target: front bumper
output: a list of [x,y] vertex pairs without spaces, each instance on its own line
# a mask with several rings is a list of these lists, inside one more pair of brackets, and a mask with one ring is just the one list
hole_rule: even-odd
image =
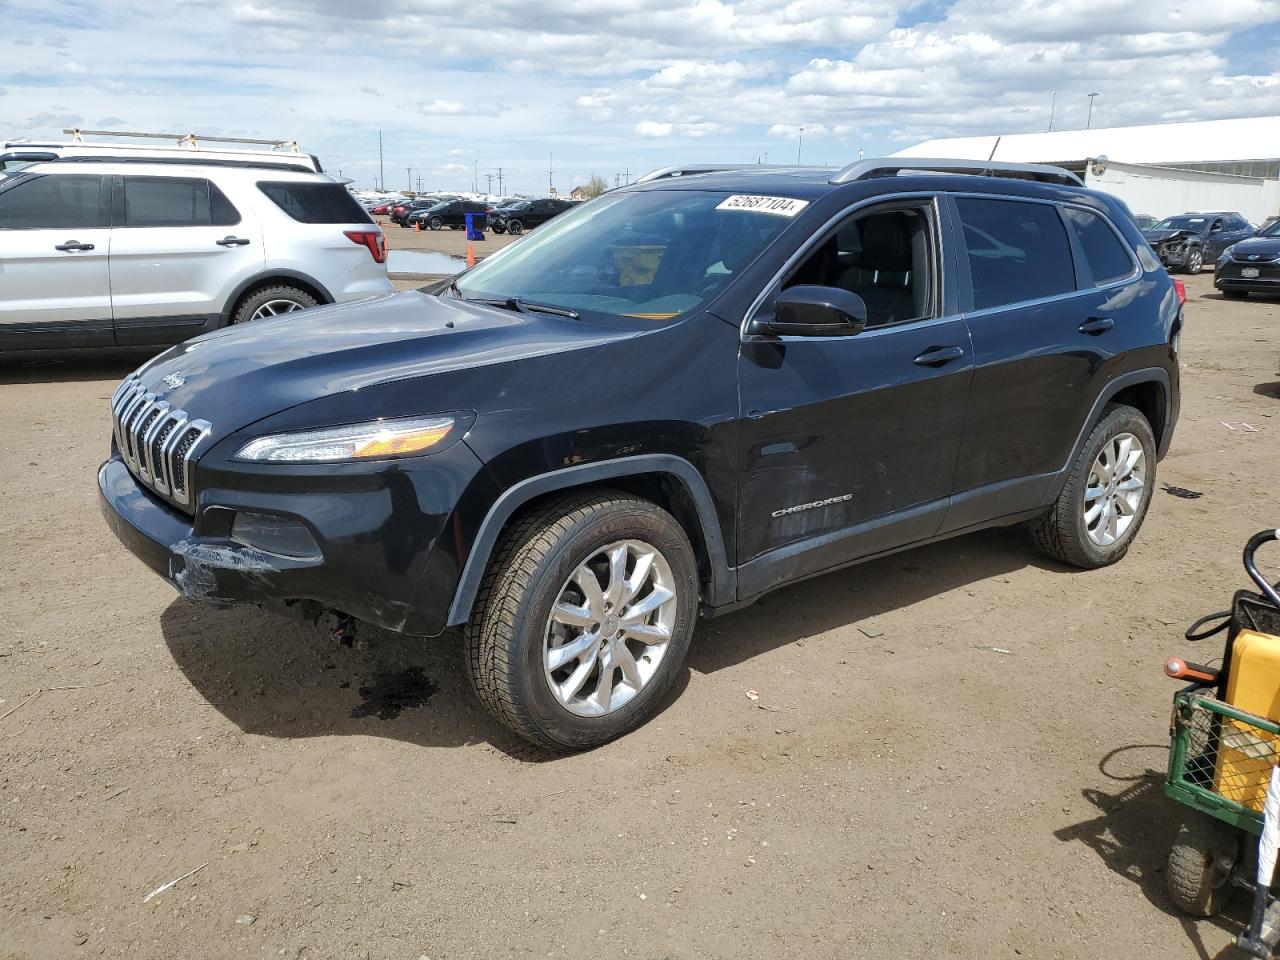
[[[431,637],[443,631],[464,558],[459,555],[462,544],[453,508],[480,464],[468,447],[461,442],[440,455],[418,460],[416,472],[403,469],[404,461],[374,472],[328,475],[308,485],[307,476],[214,474],[221,481],[200,489],[194,517],[171,508],[135,479],[118,455],[104,462],[98,472],[99,503],[103,516],[121,543],[188,599],[227,604],[250,603],[278,610],[316,614],[329,608],[389,630]],[[230,526],[238,510],[303,522],[318,546],[318,555],[302,558],[283,556],[232,539]]]
[[[1230,289],[1261,292],[1280,293],[1280,261],[1240,261],[1224,258],[1219,263],[1215,273],[1214,286],[1219,289]],[[1257,271],[1258,277],[1244,277],[1244,270]]]

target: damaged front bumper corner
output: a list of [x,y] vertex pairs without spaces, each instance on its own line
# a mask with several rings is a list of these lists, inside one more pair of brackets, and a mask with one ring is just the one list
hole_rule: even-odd
[[296,571],[321,564],[321,559],[296,559],[275,555],[228,539],[195,537],[190,520],[157,502],[140,487],[119,458],[106,461],[99,470],[99,504],[105,520],[122,543],[188,599],[229,603],[264,603],[278,596],[281,579]]

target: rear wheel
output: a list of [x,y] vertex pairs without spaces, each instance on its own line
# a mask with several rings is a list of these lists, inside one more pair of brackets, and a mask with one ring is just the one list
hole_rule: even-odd
[[1135,407],[1112,403],[1091,432],[1071,468],[1059,497],[1046,513],[1029,524],[1036,546],[1043,552],[1064,563],[1090,570],[1121,560],[1135,538],[1148,508],[1155,483],[1156,441],[1148,421]]
[[242,323],[306,309],[318,305],[314,296],[294,286],[280,285],[260,289],[246,296],[237,307],[232,316],[232,323]]
[[652,716],[683,665],[693,630],[698,595],[696,560],[686,534],[672,516],[651,502],[606,490],[560,497],[525,516],[508,531],[496,549],[465,633],[469,677],[481,701],[498,720],[524,738],[549,750],[568,751],[595,747],[628,732]]
[[508,220],[507,227],[508,232],[513,235],[520,235],[523,230],[523,224],[518,220]]
[[1175,904],[1181,909],[1196,916],[1210,917],[1224,909],[1234,892],[1231,877],[1240,852],[1239,835],[1224,823],[1198,815],[1193,821],[1183,824],[1169,854],[1167,876],[1167,888]]

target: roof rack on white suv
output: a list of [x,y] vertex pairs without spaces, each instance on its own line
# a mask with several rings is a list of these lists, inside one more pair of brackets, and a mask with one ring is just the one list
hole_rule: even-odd
[[[319,160],[314,154],[303,153],[295,139],[261,139],[209,136],[192,133],[182,134],[67,128],[63,132],[71,136],[71,141],[10,141],[0,146],[0,173],[12,173],[15,169],[30,163],[45,161],[92,161],[96,160],[195,163],[223,166],[255,167],[313,172],[324,172]],[[117,143],[85,140],[86,136],[170,141],[166,144]],[[210,148],[207,144],[242,145],[240,149]],[[270,149],[244,149],[250,146],[265,147]]]

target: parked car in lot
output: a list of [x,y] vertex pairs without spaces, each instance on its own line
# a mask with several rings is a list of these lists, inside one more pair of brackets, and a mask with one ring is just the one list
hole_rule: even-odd
[[1245,299],[1250,292],[1265,293],[1280,293],[1280,219],[1276,219],[1254,236],[1240,241],[1225,250],[1216,265],[1214,285],[1229,299]]
[[538,199],[534,200],[523,200],[495,209],[491,218],[492,229],[497,233],[521,234],[524,230],[539,226],[574,206],[575,202],[559,199]]
[[414,212],[425,209],[440,202],[434,199],[415,199],[395,203],[391,208],[388,215],[391,220],[402,227],[409,226],[408,217]]
[[1120,202],[1054,167],[893,158],[833,169],[695,168],[659,172],[588,203],[431,293],[421,290],[220,333],[156,358],[125,379],[112,397],[113,445],[97,477],[105,517],[124,544],[192,600],[253,603],[314,618],[324,612],[426,637],[460,625],[471,681],[485,707],[518,734],[549,749],[584,749],[624,733],[655,713],[682,668],[697,617],[739,609],[772,589],[844,566],[985,527],[1028,522],[1037,546],[1060,562],[1091,569],[1118,562],[1138,535],[1178,414],[1182,284],[1167,275]]
[[1158,218],[1148,214],[1137,214],[1133,217],[1140,229],[1144,231],[1154,227],[1158,223]]
[[267,168],[105,162],[89,164],[57,162],[32,165],[0,182],[0,351],[121,346],[168,345],[222,326],[329,303],[350,301],[393,292],[386,270],[384,237],[340,182],[324,175]]
[[487,229],[488,206],[482,202],[466,200],[451,200],[412,212],[406,222],[405,226],[412,226],[415,221],[419,221],[424,228],[439,230],[445,227],[456,230],[463,229],[466,225],[466,215],[471,214],[476,227],[482,230]]
[[[324,172],[317,156],[296,150],[228,149],[214,147],[209,144],[220,142],[218,138],[204,138],[188,145],[176,145],[170,140],[162,144],[153,144],[71,141],[41,141],[19,140],[0,143],[0,175],[9,175],[33,163],[60,160],[89,163],[96,162],[195,163],[233,167],[250,166],[271,166],[289,170],[307,172]],[[163,136],[107,133],[113,135],[165,140]]]
[[1191,274],[1199,274],[1205,264],[1213,265],[1225,248],[1255,233],[1254,227],[1238,213],[1226,212],[1187,213],[1166,218],[1153,227],[1143,231],[1143,235],[1155,250],[1165,266]]

